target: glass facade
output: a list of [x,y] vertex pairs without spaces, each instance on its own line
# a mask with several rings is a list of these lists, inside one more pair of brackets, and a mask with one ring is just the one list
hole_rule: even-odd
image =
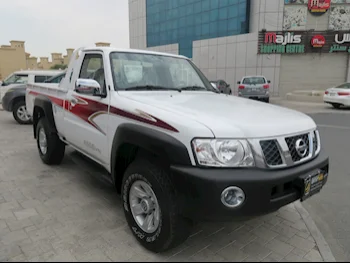
[[249,33],[249,4],[250,0],[146,0],[146,13],[147,47],[158,46],[179,43],[179,54],[192,58],[192,42],[198,40],[228,36]]

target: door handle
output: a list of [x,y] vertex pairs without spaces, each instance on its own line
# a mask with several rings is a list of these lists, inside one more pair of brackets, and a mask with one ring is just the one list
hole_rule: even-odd
[[77,105],[78,100],[76,98],[72,98],[68,100],[69,102],[69,110],[71,110],[74,106],[75,108],[76,103]]

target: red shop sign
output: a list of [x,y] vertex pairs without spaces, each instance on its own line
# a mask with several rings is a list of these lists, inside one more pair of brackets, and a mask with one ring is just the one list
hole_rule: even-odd
[[318,14],[320,15],[326,12],[330,8],[331,0],[308,0],[308,8],[310,12],[316,15]]
[[323,47],[325,45],[326,41],[325,42],[325,37],[321,35],[316,35],[312,37],[311,42],[312,47]]

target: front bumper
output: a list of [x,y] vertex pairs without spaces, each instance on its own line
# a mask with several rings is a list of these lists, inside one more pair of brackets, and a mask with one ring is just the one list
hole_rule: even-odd
[[252,95],[244,94],[240,94],[237,96],[244,98],[250,99],[261,100],[265,100],[269,98],[270,97],[269,94],[261,95]]
[[[329,164],[329,160],[326,154],[321,152],[316,158],[309,162],[293,167],[275,170],[265,170],[256,168],[248,169],[220,169],[174,166],[171,167],[173,181],[179,194],[178,201],[184,215],[193,219],[201,221],[223,221],[260,215],[272,212],[277,210],[281,207],[286,205],[301,198],[302,194],[302,188],[300,185],[300,177],[307,175],[319,169],[328,174]],[[221,194],[223,190],[230,186],[237,186],[243,190],[246,198],[242,206],[235,208],[229,208],[223,205],[221,201]]]

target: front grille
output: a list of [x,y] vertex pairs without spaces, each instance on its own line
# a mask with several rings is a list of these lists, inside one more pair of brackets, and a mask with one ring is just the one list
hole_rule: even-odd
[[313,138],[313,151],[315,154],[318,148],[318,144],[317,135],[315,131],[313,134],[314,135]]
[[[307,134],[301,134],[303,135],[299,135],[290,137],[286,137],[285,140],[287,144],[289,150],[293,161],[296,162],[297,162],[304,158],[308,157],[309,153],[309,135]],[[306,144],[307,145],[306,152],[304,155],[305,156],[300,156],[297,150],[296,149],[296,142],[300,139],[302,139]]]
[[275,166],[284,164],[283,163],[283,162],[276,140],[263,140],[265,141],[260,141],[260,145],[262,149],[265,159],[266,163],[270,166]]

